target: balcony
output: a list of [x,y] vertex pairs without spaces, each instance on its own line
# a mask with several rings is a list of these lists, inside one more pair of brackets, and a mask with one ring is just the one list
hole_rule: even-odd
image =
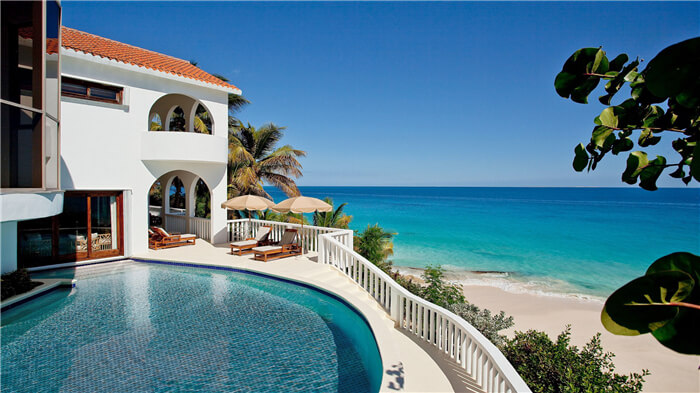
[[141,137],[141,157],[142,161],[165,161],[180,162],[225,164],[227,161],[227,155],[228,143],[225,137],[189,132],[161,131],[144,131]]

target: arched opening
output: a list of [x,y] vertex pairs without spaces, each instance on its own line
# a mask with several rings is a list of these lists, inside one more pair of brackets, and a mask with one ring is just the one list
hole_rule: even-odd
[[[194,234],[197,238],[210,241],[212,237],[211,221],[212,213],[212,197],[211,190],[206,182],[194,173],[183,170],[172,170],[158,177],[149,188],[148,197],[148,227],[160,227],[169,233]],[[149,247],[158,248],[153,242],[153,235],[149,233]],[[152,228],[153,231],[158,232],[157,228]]]
[[181,179],[177,175],[172,181],[169,188],[168,192],[169,202],[169,206],[168,213],[171,214],[184,215],[186,207],[185,203],[186,199],[186,193],[184,185]]
[[179,105],[172,110],[169,120],[168,127],[168,131],[187,131],[186,127],[185,114],[183,110]]
[[215,125],[212,113],[204,103],[192,97],[186,95],[173,93],[164,95],[154,102],[149,112],[148,123],[147,127],[149,131],[160,131],[193,132],[207,134],[213,134]]
[[204,218],[211,218],[211,194],[209,189],[203,180],[200,178],[197,182],[195,189],[195,217]]
[[202,104],[197,104],[197,108],[195,112],[194,125],[194,130],[198,133],[211,134],[212,130],[211,115]]
[[149,124],[149,131],[163,131],[163,126],[161,118],[159,114],[158,113],[154,113],[151,117]]
[[156,180],[151,187],[149,191],[149,226],[162,226],[163,220],[162,220],[163,198],[162,185],[160,181]]

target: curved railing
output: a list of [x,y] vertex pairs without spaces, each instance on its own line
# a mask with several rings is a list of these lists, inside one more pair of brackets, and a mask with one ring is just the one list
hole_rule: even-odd
[[477,329],[460,317],[449,311],[425,300],[411,293],[397,283],[387,274],[356,252],[344,242],[344,234],[339,232],[331,232],[318,235],[318,262],[334,266],[362,287],[384,308],[398,326],[434,346],[467,372],[485,392],[530,392],[529,388],[498,348],[481,334]]
[[319,236],[323,234],[334,233],[337,240],[351,249],[353,246],[353,230],[303,225],[303,231],[300,224],[288,223],[254,219],[236,219],[227,221],[228,241],[234,241],[243,239],[249,236],[254,236],[259,228],[263,226],[271,226],[271,236],[273,240],[280,240],[285,228],[294,228],[299,230],[299,243],[303,240],[305,250],[313,252],[318,251],[319,245]]

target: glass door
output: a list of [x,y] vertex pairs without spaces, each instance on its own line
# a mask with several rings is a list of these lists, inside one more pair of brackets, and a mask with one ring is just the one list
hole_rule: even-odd
[[117,196],[113,195],[109,196],[90,196],[91,245],[91,257],[101,257],[113,255],[118,255],[119,243],[119,222]]
[[87,211],[88,199],[87,195],[72,195],[65,193],[63,211],[58,217],[58,254],[60,260],[79,260],[88,258],[88,222]]

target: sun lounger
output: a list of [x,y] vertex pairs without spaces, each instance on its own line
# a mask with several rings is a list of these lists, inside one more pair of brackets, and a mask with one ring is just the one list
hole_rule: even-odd
[[269,260],[274,259],[292,256],[301,255],[301,247],[296,243],[297,233],[297,229],[286,229],[280,241],[276,245],[272,245],[252,248],[254,254],[254,259],[266,262]]
[[151,227],[154,233],[158,235],[160,238],[156,240],[154,239],[152,243],[152,248],[158,250],[158,249],[176,247],[186,245],[194,245],[196,241],[196,235],[192,234],[183,234],[175,233],[171,234],[166,231],[160,227]]
[[264,246],[272,243],[268,240],[271,232],[271,226],[264,226],[259,228],[257,233],[255,237],[248,238],[242,241],[232,242],[230,244],[231,250],[231,254],[236,254],[240,256],[246,253],[250,253],[254,247]]

